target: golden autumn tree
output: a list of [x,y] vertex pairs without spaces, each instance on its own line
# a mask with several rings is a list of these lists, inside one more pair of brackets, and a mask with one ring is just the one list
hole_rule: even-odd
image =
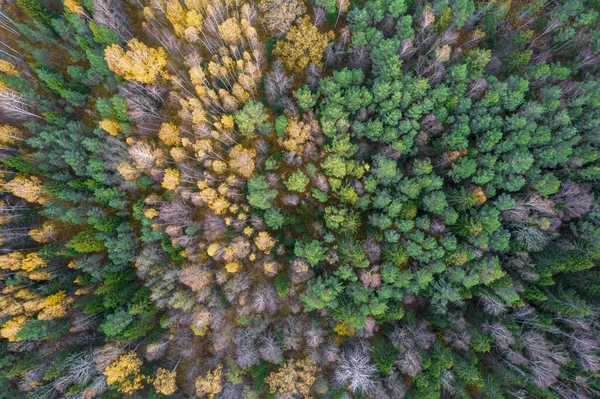
[[159,77],[168,78],[165,68],[167,64],[166,53],[163,48],[151,48],[134,38],[128,42],[128,50],[126,51],[120,46],[116,44],[109,46],[105,49],[105,58],[108,64],[110,70],[126,79],[148,84],[154,84]]
[[225,269],[230,273],[237,273],[242,267],[242,266],[241,262],[237,261],[233,262],[230,262],[226,264],[225,265]]
[[18,300],[12,296],[10,292],[2,292],[2,295],[0,295],[0,317],[14,316],[19,315],[23,315],[24,308]]
[[281,264],[278,262],[264,262],[263,265],[264,272],[269,276],[276,276],[279,271],[281,268]]
[[241,37],[241,31],[240,26],[235,18],[230,18],[218,26],[218,31],[219,35],[225,42],[229,44],[233,44],[239,41]]
[[43,257],[42,257],[36,252],[29,253],[23,260],[21,268],[25,271],[30,272],[46,266],[46,262]]
[[116,360],[106,367],[103,374],[106,376],[106,380],[109,385],[117,385],[119,392],[126,393],[131,393],[143,387],[147,377],[140,375],[140,370],[143,362],[134,351],[122,355]]
[[72,303],[73,299],[67,296],[65,291],[59,291],[58,293],[45,297],[43,301],[39,304],[42,309],[38,315],[38,319],[43,320],[51,320],[65,316],[69,307]]
[[214,160],[211,165],[212,170],[216,173],[219,174],[225,173],[228,170],[227,163],[223,161],[219,160]]
[[48,270],[42,269],[31,272],[27,274],[27,276],[30,280],[39,281],[47,281],[51,280],[51,276]]
[[166,3],[166,12],[167,18],[171,23],[177,36],[185,38],[191,42],[197,41],[201,29],[202,29],[203,18],[198,9],[199,5],[198,2],[190,1],[185,1],[186,7],[183,6],[179,0],[168,0]]
[[269,386],[269,390],[273,394],[277,393],[281,395],[294,395],[295,397],[310,398],[310,390],[315,381],[315,375],[320,371],[310,358],[300,360],[288,360],[280,369],[275,372],[271,372],[265,381]]
[[193,331],[194,335],[202,337],[206,335],[208,331],[210,323],[211,316],[210,312],[206,309],[202,309],[194,313],[192,324],[190,325],[190,329]]
[[[8,125],[0,125],[0,144],[4,146],[8,146],[22,139],[22,133],[16,127]],[[0,71],[1,73],[1,68]]]
[[301,156],[307,144],[312,141],[311,130],[311,125],[300,121],[300,123],[296,117],[289,119],[288,125],[285,129],[285,137],[280,137],[278,140],[279,145],[289,151],[294,151]]
[[24,199],[29,202],[42,204],[50,199],[50,195],[43,190],[43,186],[41,180],[34,176],[17,175],[16,177],[4,185],[4,189],[16,196]]
[[348,10],[350,3],[350,1],[348,0],[337,0],[337,7],[339,11],[339,13],[344,14],[346,14]]
[[4,270],[15,271],[20,270],[22,262],[25,257],[21,252],[15,251],[4,255],[0,255],[0,270]]
[[245,237],[241,236],[237,236],[231,240],[230,244],[224,248],[223,255],[223,259],[228,262],[233,262],[245,258],[250,252],[250,243]]
[[169,190],[174,190],[179,184],[180,178],[180,174],[179,170],[170,168],[169,168],[165,170],[165,171],[162,184],[162,187]]
[[0,329],[0,337],[7,339],[9,341],[18,341],[21,339],[16,336],[25,322],[27,321],[27,317],[23,316],[18,316],[10,319],[4,323]]
[[268,29],[273,32],[279,34],[285,34],[289,30],[292,23],[299,17],[305,13],[306,8],[303,2],[298,0],[261,0],[258,4],[259,10],[264,21]]
[[311,63],[319,67],[323,66],[322,58],[329,41],[334,38],[333,32],[321,33],[317,27],[315,27],[308,16],[305,16],[298,21],[296,26],[292,26],[289,31],[284,40],[278,41],[273,52],[275,56],[282,60],[286,68],[291,71],[301,73]]
[[53,220],[47,220],[38,228],[31,229],[29,232],[30,237],[34,240],[39,243],[48,243],[54,241],[58,237],[59,231],[59,223]]
[[255,168],[255,163],[256,151],[253,149],[246,149],[242,146],[238,144],[231,149],[229,155],[229,166],[234,172],[238,173],[247,179],[251,178],[254,172]]
[[177,391],[176,380],[176,371],[171,372],[164,368],[158,368],[156,376],[153,382],[153,386],[158,393],[165,395],[171,395]]
[[104,119],[99,122],[99,127],[104,130],[112,136],[117,136],[121,130],[121,128],[119,122],[113,119]]
[[449,45],[445,45],[441,47],[440,47],[435,50],[436,62],[443,63],[449,61],[451,54],[452,51],[450,46]]
[[172,25],[174,29],[175,34],[183,38],[185,32],[186,26],[186,11],[184,7],[179,0],[168,0],[166,3],[166,14],[167,18]]
[[179,134],[179,130],[177,126],[171,123],[163,123],[160,130],[158,134],[160,139],[168,146],[176,146],[180,144],[181,140]]
[[18,76],[21,74],[19,70],[12,64],[7,61],[3,60],[0,59],[0,73],[3,73],[10,76]]
[[218,215],[222,215],[226,213],[230,205],[230,203],[224,196],[219,194],[216,190],[210,187],[206,187],[202,184],[198,184],[201,189],[200,194],[199,192],[200,197],[214,213]]
[[271,248],[275,245],[276,241],[273,237],[270,236],[268,232],[264,231],[258,233],[258,235],[255,239],[255,243],[258,248],[262,251],[267,254],[270,254]]
[[223,388],[222,377],[223,366],[219,365],[216,369],[208,372],[205,378],[200,376],[197,378],[195,383],[196,387],[196,394],[201,397],[205,394],[209,399],[213,399],[217,394],[221,392]]
[[181,162],[185,160],[188,156],[186,150],[180,147],[173,147],[169,152],[169,153],[175,162]]
[[135,166],[133,163],[129,162],[121,162],[117,167],[117,171],[122,175],[125,180],[130,181],[136,180],[140,177],[141,173]]
[[70,12],[81,17],[85,14],[84,10],[80,3],[76,0],[64,0],[63,3],[66,9]]
[[31,290],[20,286],[7,286],[2,290],[0,292],[0,317],[15,316],[27,316],[29,317],[39,310],[41,300],[40,296]]

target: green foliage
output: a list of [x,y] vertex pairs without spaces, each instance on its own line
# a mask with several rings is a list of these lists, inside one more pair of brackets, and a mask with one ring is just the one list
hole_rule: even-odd
[[428,195],[423,198],[423,202],[425,206],[428,211],[434,213],[439,214],[443,213],[446,208],[447,208],[448,204],[445,193],[441,191],[437,191]]
[[290,281],[288,277],[287,276],[282,274],[277,276],[274,281],[274,284],[278,295],[282,298],[286,297],[288,294],[290,285]]
[[325,259],[326,248],[322,245],[321,241],[313,240],[311,242],[305,243],[297,240],[294,249],[294,253],[296,256],[305,258],[311,266],[316,266],[317,264]]
[[255,365],[250,368],[250,372],[254,380],[254,387],[255,391],[259,393],[262,392],[265,384],[265,380],[269,373],[269,363],[265,361],[261,361],[261,362]]
[[18,6],[34,20],[37,22],[50,26],[53,19],[56,15],[45,3],[39,0],[17,0]]
[[96,24],[93,20],[89,22],[89,27],[93,35],[95,41],[103,46],[107,46],[112,44],[119,43],[121,40],[118,33],[111,29],[101,25]]
[[36,319],[25,322],[17,334],[17,337],[21,339],[34,340],[50,339],[57,338],[66,333],[69,328],[69,321],[45,320],[34,320]]
[[[500,398],[516,395],[546,399],[600,387],[593,365],[595,312],[600,304],[600,209],[598,205],[600,98],[597,56],[600,45],[598,0],[552,2],[476,2],[472,0],[259,1],[220,2],[195,10],[192,2],[173,1],[135,11],[128,2],[17,0],[3,8],[3,57],[0,63],[0,141],[3,147],[2,254],[0,261],[0,398],[94,395],[99,379],[93,361],[114,362],[120,352],[134,350],[143,363],[136,386],[116,382],[100,397],[163,397],[152,383],[158,368],[177,371],[177,395],[265,397],[307,395],[298,391],[272,393],[265,380],[282,360],[313,362],[315,348],[326,348],[317,372],[299,367],[286,383],[293,390],[309,379],[311,397],[333,397]],[[308,47],[323,34],[332,39],[324,53],[313,55],[324,62],[295,72],[273,63],[272,48],[281,40]],[[199,374],[189,356],[204,356],[206,347],[219,354]],[[212,392],[197,392],[189,377],[210,380]],[[136,83],[137,77],[157,72],[155,82]],[[270,37],[272,24],[282,24],[277,37]],[[296,151],[285,149],[280,139],[290,140]],[[248,150],[244,155],[231,149],[240,146]]]
[[66,245],[66,247],[74,250],[80,253],[84,253],[99,252],[105,249],[103,242],[97,237],[96,233],[92,230],[86,230],[79,233],[70,240]]
[[301,85],[299,89],[294,92],[294,96],[298,102],[300,107],[305,110],[309,110],[313,108],[317,101],[317,96],[312,93],[310,89],[307,85]]
[[338,253],[342,261],[346,262],[354,267],[360,268],[364,268],[369,266],[369,262],[366,258],[366,251],[362,244],[359,242],[349,238],[344,239],[339,241],[338,249]]
[[67,348],[62,350],[56,355],[47,371],[45,373],[43,378],[45,382],[51,380],[61,375],[69,366],[69,365],[66,361],[68,358],[76,353],[76,348]]
[[32,353],[27,353],[25,356],[13,364],[13,366],[10,370],[6,375],[7,378],[12,378],[24,375],[27,372],[34,368],[34,367],[40,360],[40,356],[36,354]]
[[375,363],[380,372],[384,375],[389,375],[390,371],[394,364],[396,360],[397,352],[396,348],[390,343],[383,340],[380,340],[375,343],[372,355],[373,362]]
[[248,181],[248,193],[247,198],[250,205],[258,209],[266,210],[272,207],[272,203],[273,199],[277,196],[277,191],[269,189],[269,185],[265,177],[261,176],[255,176]]
[[309,182],[309,178],[301,171],[297,171],[291,175],[285,182],[286,187],[291,191],[295,191],[301,193],[305,191],[307,186]]
[[99,330],[111,338],[117,337],[126,330],[126,329],[133,321],[133,316],[127,311],[123,309],[120,309],[115,312],[108,314],[105,318],[104,322],[100,325]]
[[409,255],[401,244],[397,243],[398,244],[389,244],[384,247],[383,252],[383,259],[396,267],[400,268],[404,268],[407,264],[410,259],[410,255]]
[[285,133],[285,130],[289,123],[287,118],[283,115],[281,115],[276,118],[275,124],[275,128],[276,132],[279,137],[284,137]]
[[337,178],[341,178],[345,176],[347,172],[346,169],[346,164],[341,156],[334,155],[329,155],[325,160],[322,165],[325,171],[326,175]]
[[277,210],[271,208],[266,211],[264,215],[264,219],[266,224],[273,229],[277,230],[283,227],[285,219],[283,214]]
[[235,121],[241,133],[246,136],[253,137],[256,133],[265,134],[271,132],[272,126],[269,122],[269,116],[267,113],[263,104],[259,102],[247,102],[242,110],[235,112],[234,117]]
[[317,309],[322,309],[327,306],[334,304],[337,297],[342,291],[343,287],[339,280],[335,278],[329,278],[324,281],[320,275],[316,280],[311,280],[307,287],[306,291],[300,295],[300,299],[305,303],[305,311],[311,311]]
[[539,303],[540,307],[545,310],[566,317],[586,316],[591,314],[591,310],[585,301],[579,297],[575,291],[571,289],[565,289],[559,285],[556,290],[544,290],[545,299]]

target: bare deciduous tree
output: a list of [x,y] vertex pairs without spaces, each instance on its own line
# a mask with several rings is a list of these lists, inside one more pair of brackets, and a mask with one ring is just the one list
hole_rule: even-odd
[[352,345],[344,349],[338,365],[335,371],[334,378],[337,384],[347,387],[350,391],[355,392],[366,393],[372,390],[375,386],[375,375],[377,371],[377,367],[371,362],[369,350],[365,345],[359,342]]
[[273,63],[272,70],[266,76],[264,83],[267,97],[270,102],[274,102],[283,98],[288,97],[294,81],[293,77],[287,75],[281,61],[277,61]]
[[133,37],[131,23],[125,11],[121,0],[93,0],[94,14],[94,22],[112,29],[119,33],[119,34],[123,40],[127,41]]

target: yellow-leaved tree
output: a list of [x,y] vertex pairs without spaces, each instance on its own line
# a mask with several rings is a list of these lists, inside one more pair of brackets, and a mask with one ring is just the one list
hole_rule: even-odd
[[24,199],[29,202],[35,202],[42,204],[49,200],[50,196],[47,192],[43,190],[43,186],[41,180],[34,176],[17,175],[15,178],[4,185],[4,190],[9,192],[16,196]]
[[65,316],[67,311],[69,307],[73,301],[73,299],[67,296],[65,291],[60,291],[57,293],[44,298],[40,305],[42,309],[38,315],[38,319],[43,320],[51,320]]
[[179,184],[180,174],[179,170],[170,168],[169,168],[165,170],[165,173],[163,178],[162,187],[169,190],[174,190]]
[[241,39],[241,30],[237,20],[233,18],[230,18],[218,26],[218,30],[220,38],[222,38],[225,42],[229,44],[233,44],[237,42]]
[[104,119],[99,122],[99,127],[107,132],[111,135],[116,137],[119,133],[121,129],[119,122],[113,119]]
[[330,31],[326,33],[321,33],[317,27],[313,25],[309,16],[305,16],[298,21],[296,26],[292,26],[289,31],[284,40],[279,40],[276,44],[273,54],[277,57],[282,60],[286,68],[291,71],[301,73],[311,63],[319,67],[323,66],[322,60],[324,51],[328,44],[329,40],[334,39],[334,33]]
[[274,33],[281,34],[285,34],[289,29],[294,20],[306,12],[306,8],[304,4],[301,0],[262,0],[257,4],[262,17],[268,29]]
[[27,317],[23,316],[18,316],[10,319],[4,323],[0,329],[0,337],[7,339],[9,341],[18,341],[21,339],[16,337],[22,326],[27,320]]
[[253,149],[247,149],[242,146],[238,144],[231,149],[229,155],[229,165],[231,169],[249,180],[251,178],[254,172],[255,168],[255,163],[256,151]]
[[117,171],[122,175],[125,180],[130,181],[136,180],[140,177],[141,173],[135,166],[133,163],[129,162],[122,162],[117,166]]
[[289,151],[294,151],[301,156],[306,146],[312,139],[311,133],[312,129],[311,125],[303,122],[299,122],[297,117],[289,119],[288,125],[285,129],[285,137],[278,138],[279,145]]
[[160,139],[167,145],[172,146],[178,146],[181,142],[179,134],[179,130],[177,126],[171,123],[163,123],[160,130],[158,134]]
[[25,256],[21,252],[15,251],[0,256],[0,270],[4,270],[15,271],[20,270],[22,262]]
[[176,371],[171,372],[164,368],[158,368],[156,376],[153,382],[153,386],[158,393],[165,395],[171,395],[177,391],[176,380]]
[[83,17],[85,14],[84,10],[80,3],[76,0],[64,0],[63,3],[66,9],[70,12],[81,17]]
[[0,73],[3,73],[10,76],[18,76],[21,74],[19,70],[12,64],[7,61],[3,60],[0,59]]
[[196,387],[196,394],[200,397],[206,395],[209,399],[213,399],[216,395],[222,391],[223,387],[222,378],[222,374],[223,366],[219,365],[216,369],[208,372],[205,378],[200,376],[197,378],[195,383]]
[[42,226],[30,230],[29,234],[32,239],[39,243],[48,243],[54,241],[58,237],[59,233],[59,223],[53,220],[48,220],[43,222]]
[[46,266],[46,262],[43,257],[41,257],[37,252],[33,252],[28,254],[22,262],[22,269],[28,272],[31,272],[38,269]]
[[147,380],[147,376],[140,375],[140,370],[143,362],[134,351],[130,352],[121,356],[105,368],[104,373],[106,380],[109,385],[118,385],[118,391],[124,393],[130,393],[142,388]]
[[270,254],[271,248],[275,245],[276,241],[273,237],[270,236],[268,232],[262,231],[263,232],[259,232],[258,236],[256,237],[255,242],[256,246],[262,251],[267,254]]
[[301,396],[299,397],[310,399],[310,390],[315,380],[315,375],[320,371],[310,358],[299,360],[290,359],[280,368],[275,372],[270,373],[265,382],[269,385],[271,394],[277,393],[283,396],[290,395]]
[[194,2],[186,1],[187,11],[183,6],[179,0],[167,0],[166,13],[168,19],[173,26],[176,35],[183,37],[193,43],[197,41],[200,31],[202,28],[203,17],[196,8],[199,8],[200,4],[193,4]]
[[[22,140],[22,133],[15,127],[8,125],[0,125],[0,144],[4,146],[9,146],[15,142]],[[1,67],[0,72],[2,72]]]
[[120,46],[116,44],[109,46],[105,49],[105,58],[108,64],[110,70],[126,79],[148,84],[154,84],[159,77],[167,79],[168,75],[165,68],[167,64],[166,53],[164,49],[160,47],[157,49],[149,47],[135,38],[128,41],[128,50],[126,51]]

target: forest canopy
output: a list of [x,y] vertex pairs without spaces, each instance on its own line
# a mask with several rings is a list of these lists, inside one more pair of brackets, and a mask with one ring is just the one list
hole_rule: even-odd
[[591,399],[600,397],[600,0],[0,0],[0,399],[104,398],[313,399],[525,399]]

